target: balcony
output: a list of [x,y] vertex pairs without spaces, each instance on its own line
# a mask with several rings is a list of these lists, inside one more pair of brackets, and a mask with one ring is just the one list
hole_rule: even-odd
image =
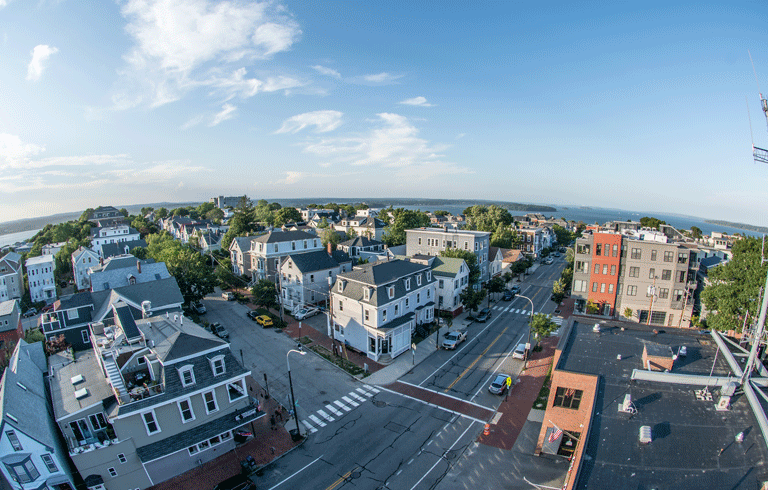
[[75,440],[67,436],[66,438],[70,457],[90,452],[96,450],[102,449],[121,442],[116,436],[112,425],[108,424],[104,429],[96,431],[91,434],[87,434],[82,440]]

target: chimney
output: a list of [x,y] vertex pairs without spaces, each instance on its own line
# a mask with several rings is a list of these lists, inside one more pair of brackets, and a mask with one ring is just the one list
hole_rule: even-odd
[[136,262],[138,273],[141,274],[141,266],[140,259],[137,259],[137,264]]
[[327,245],[327,253],[330,255],[328,256],[332,255],[332,243],[329,241]]
[[103,266],[104,265],[104,261],[103,257],[100,257],[99,260],[100,266]]

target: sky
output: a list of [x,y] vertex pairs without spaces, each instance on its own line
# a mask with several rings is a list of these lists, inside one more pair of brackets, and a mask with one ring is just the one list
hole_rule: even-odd
[[138,0],[79,2],[67,0],[0,0],[0,221],[77,211],[102,205],[203,201],[218,195],[243,195],[267,200],[309,197],[477,199],[588,206],[675,213],[768,226],[768,165],[753,163],[752,145],[768,148],[766,118],[761,110],[758,85],[768,91],[768,2],[617,2],[287,1]]

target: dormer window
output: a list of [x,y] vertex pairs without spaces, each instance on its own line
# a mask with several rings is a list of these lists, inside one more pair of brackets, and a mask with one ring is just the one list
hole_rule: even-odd
[[406,278],[408,279],[405,279],[405,287],[406,291],[409,291],[410,289],[411,282],[410,278]]
[[187,387],[195,384],[195,379],[193,367],[192,365],[187,365],[178,369],[179,375],[183,386]]
[[274,252],[278,252],[278,244],[276,244],[278,243],[274,244]]
[[416,281],[418,286],[421,286],[422,284],[422,277],[420,274],[416,276]]
[[431,271],[427,271],[426,274],[427,280],[428,282],[431,281]]
[[214,377],[225,373],[226,371],[224,361],[224,355],[219,355],[209,359],[209,360]]
[[370,301],[371,295],[371,289],[370,287],[366,287],[365,289],[364,287],[364,300],[369,301]]
[[393,299],[395,295],[395,287],[393,286],[388,286],[388,295],[389,299]]
[[345,281],[341,280],[339,280],[338,283],[338,292],[343,292],[344,286]]

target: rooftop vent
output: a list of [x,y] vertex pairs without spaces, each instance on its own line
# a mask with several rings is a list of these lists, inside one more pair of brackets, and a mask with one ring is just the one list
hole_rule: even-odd
[[75,391],[75,398],[79,400],[87,396],[88,395],[88,391],[86,388],[82,388],[82,389]]
[[641,426],[639,430],[639,442],[643,444],[649,444],[652,440],[652,431],[651,427],[646,425],[647,426]]
[[80,374],[77,375],[71,378],[71,383],[74,385],[84,381],[84,377]]

